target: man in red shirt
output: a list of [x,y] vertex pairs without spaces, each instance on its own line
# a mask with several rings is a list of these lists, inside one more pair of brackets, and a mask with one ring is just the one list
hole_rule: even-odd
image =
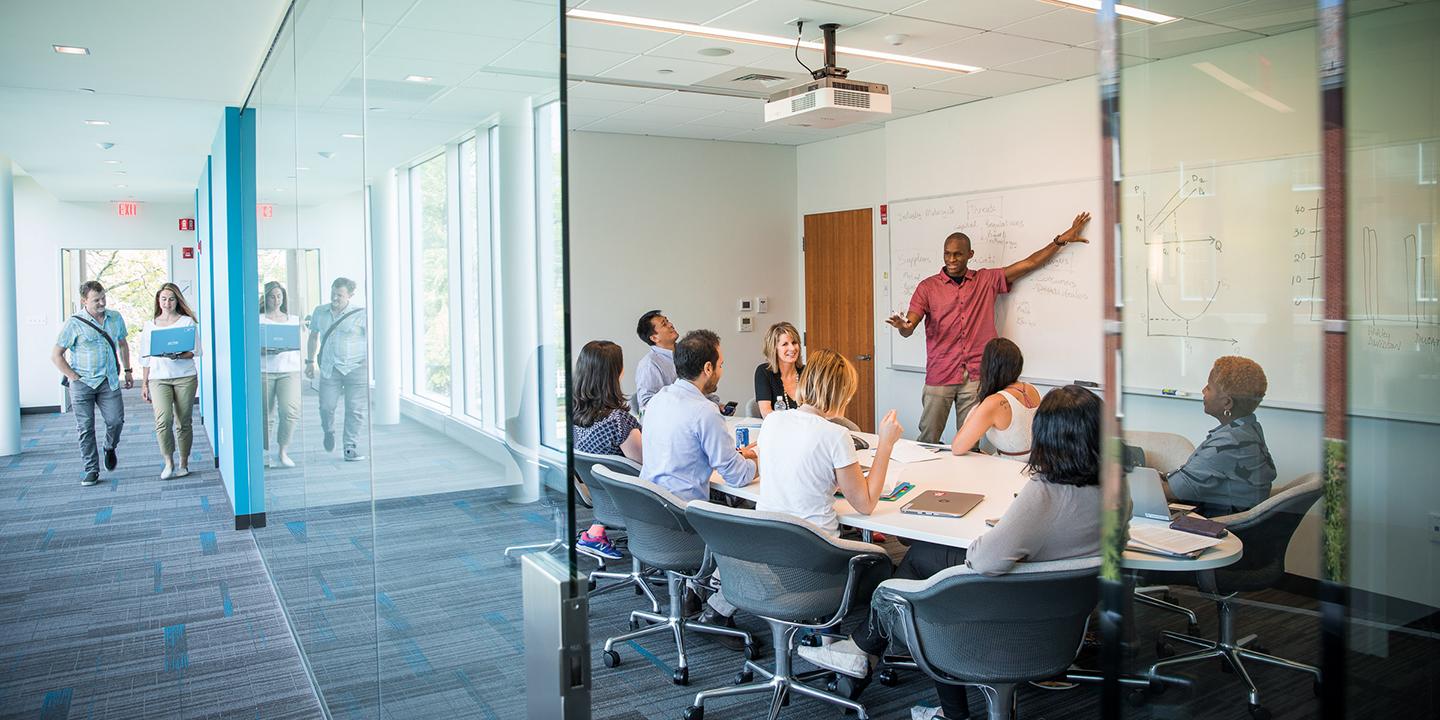
[[921,320],[925,320],[927,362],[922,412],[919,424],[919,441],[930,443],[938,442],[954,405],[957,429],[970,407],[978,400],[980,361],[985,344],[996,336],[994,307],[997,294],[1009,293],[1010,284],[1047,263],[1064,245],[1074,242],[1089,242],[1079,234],[1091,217],[1087,211],[1076,216],[1069,229],[1026,258],[1003,268],[968,269],[967,264],[974,254],[969,237],[959,232],[950,234],[944,242],[944,267],[941,272],[924,280],[917,286],[905,317],[895,314],[886,321],[908,338]]

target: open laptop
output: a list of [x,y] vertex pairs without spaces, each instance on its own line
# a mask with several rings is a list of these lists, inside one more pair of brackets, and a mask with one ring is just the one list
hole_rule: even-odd
[[296,324],[261,323],[261,346],[266,352],[273,352],[298,351],[300,347],[300,326]]
[[1167,501],[1159,474],[1155,469],[1146,467],[1135,467],[1126,474],[1127,482],[1131,500],[1133,517],[1169,521],[1194,509],[1193,506],[1178,505],[1173,506]]
[[183,326],[163,328],[153,328],[149,339],[148,356],[171,356],[186,352],[191,352],[195,349],[196,327],[193,323]]
[[920,515],[954,518],[962,517],[984,500],[984,495],[969,493],[929,490],[924,492],[901,508],[901,513]]

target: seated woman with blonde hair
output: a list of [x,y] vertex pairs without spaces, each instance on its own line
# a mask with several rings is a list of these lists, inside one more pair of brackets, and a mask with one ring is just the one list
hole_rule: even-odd
[[1211,430],[1182,467],[1164,476],[1167,494],[1171,499],[1196,505],[1202,516],[1214,517],[1248,510],[1268,498],[1277,472],[1260,424],[1254,413],[1262,401],[1268,386],[1264,371],[1255,361],[1239,356],[1223,356],[1215,361],[1202,394],[1204,412],[1222,423]]
[[801,335],[790,322],[779,322],[770,327],[764,340],[763,351],[766,361],[757,366],[754,377],[755,397],[760,416],[764,418],[774,411],[792,409],[799,406],[795,399],[804,365],[801,361]]
[[958,456],[972,451],[983,435],[994,446],[999,455],[1019,461],[1029,461],[1032,443],[1032,423],[1042,397],[1034,386],[1019,380],[1023,367],[1023,355],[1016,344],[1005,338],[994,338],[985,345],[981,360],[979,397],[981,401],[971,410],[952,442],[952,452]]

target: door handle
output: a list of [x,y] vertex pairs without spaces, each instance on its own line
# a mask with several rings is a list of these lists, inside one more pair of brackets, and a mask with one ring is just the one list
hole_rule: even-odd
[[861,354],[856,356],[857,361],[870,361],[873,359],[871,354]]

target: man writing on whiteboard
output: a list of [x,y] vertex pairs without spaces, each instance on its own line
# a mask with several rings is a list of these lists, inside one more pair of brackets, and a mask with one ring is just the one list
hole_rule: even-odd
[[919,441],[930,443],[939,442],[953,405],[957,427],[963,423],[964,415],[978,398],[980,361],[984,345],[997,335],[995,323],[995,300],[997,295],[1009,292],[1011,284],[1050,261],[1064,245],[1074,242],[1089,242],[1079,234],[1091,217],[1087,211],[1076,216],[1069,229],[1026,258],[1002,268],[970,269],[967,264],[974,254],[969,237],[959,231],[946,237],[943,250],[944,266],[941,272],[919,282],[904,318],[897,312],[886,321],[908,338],[923,319],[925,323],[926,351],[926,375],[919,426]]

